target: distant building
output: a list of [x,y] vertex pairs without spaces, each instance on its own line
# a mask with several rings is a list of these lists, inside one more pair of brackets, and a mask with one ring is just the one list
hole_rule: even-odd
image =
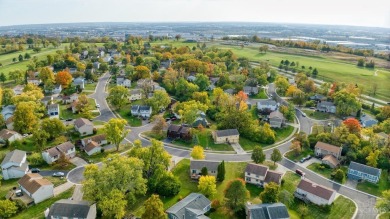
[[319,101],[323,101],[327,99],[326,96],[320,94],[316,94],[314,95],[309,97],[310,100]]
[[356,180],[363,180],[368,181],[374,183],[378,183],[378,182],[380,179],[381,174],[381,170],[377,168],[372,167],[352,161],[349,166],[348,171],[348,178]]
[[4,106],[2,109],[1,113],[4,119],[5,120],[6,120],[11,117],[12,117],[16,109],[16,106],[14,105],[7,105],[9,106]]
[[228,89],[224,90],[224,92],[230,95],[232,95],[236,92],[235,91],[234,89]]
[[199,179],[201,175],[201,172],[202,168],[207,168],[208,174],[208,175],[217,176],[218,172],[218,167],[220,163],[219,161],[215,161],[197,160],[191,160],[190,163],[190,177],[193,179]]
[[277,102],[271,99],[264,99],[266,100],[261,100],[257,102],[257,109],[260,111],[271,111],[269,112],[276,111],[278,107],[278,106]]
[[26,153],[25,151],[17,150],[17,149],[7,153],[3,160],[1,164],[1,168],[3,179],[6,180],[16,178],[20,178],[25,175],[28,171],[29,170],[28,163],[26,157]]
[[287,207],[283,204],[281,203],[277,203],[269,204],[263,203],[265,204],[250,205],[246,205],[246,215],[247,215],[246,219],[288,219],[290,218]]
[[28,73],[27,76],[26,81],[27,79],[27,83],[29,83],[33,84],[37,86],[41,84],[42,82],[42,80],[38,77],[39,73],[37,72],[30,72],[32,73]]
[[130,94],[128,98],[130,102],[131,101],[138,100],[142,99],[142,91],[138,89],[132,89],[134,90],[130,90]]
[[336,105],[335,107],[334,103],[326,101],[322,101],[317,104],[317,110],[321,112],[334,113],[336,113]]
[[49,164],[51,164],[56,161],[60,158],[61,154],[64,154],[68,159],[75,157],[76,153],[75,149],[75,145],[69,141],[64,143],[63,143],[53,147],[45,150],[42,152],[42,156],[45,161]]
[[332,189],[317,184],[306,179],[302,179],[298,185],[296,191],[294,192],[294,196],[306,202],[311,202],[318,205],[331,205],[335,199],[336,195],[336,191]]
[[259,88],[257,86],[253,87],[249,86],[244,86],[243,90],[245,94],[250,95],[255,95],[259,93]]
[[37,204],[41,202],[54,196],[54,185],[48,180],[43,178],[40,174],[34,173],[28,173],[23,176],[18,182],[18,184],[23,193],[32,199],[35,204]]
[[76,93],[74,93],[69,96],[63,96],[62,99],[63,103],[66,104],[72,103],[78,100],[78,94]]
[[360,120],[362,125],[362,127],[371,127],[377,124],[378,124],[378,120],[377,120],[372,117],[368,115],[362,115]]
[[100,63],[98,62],[94,62],[93,64],[93,68],[98,69],[100,68]]
[[204,214],[208,212],[211,208],[211,201],[204,196],[204,195],[197,193],[192,193],[186,197],[168,209],[166,211],[167,214],[169,219],[208,219],[210,218],[204,215]]
[[77,77],[79,78],[75,78],[73,81],[73,84],[76,88],[78,86],[82,89],[86,88],[85,87],[85,79],[81,77]]
[[57,201],[48,208],[45,212],[45,219],[95,219],[96,217],[97,212],[96,208],[96,204],[92,204],[92,206],[89,202],[85,201],[78,201],[66,199],[62,199]]
[[213,131],[213,135],[214,141],[216,144],[229,143],[238,143],[239,141],[239,133],[237,129],[227,129],[225,130],[219,130]]
[[206,118],[206,114],[204,112],[200,112],[199,111],[198,116],[195,120],[192,125],[192,127],[199,127],[199,125],[202,125],[204,127],[208,127],[209,125],[209,123]]
[[60,111],[59,104],[51,104],[47,106],[48,114],[50,118],[59,118]]
[[315,146],[315,155],[322,158],[323,157],[329,154],[334,156],[335,158],[340,159],[341,157],[342,147],[335,146],[333,145],[318,141]]

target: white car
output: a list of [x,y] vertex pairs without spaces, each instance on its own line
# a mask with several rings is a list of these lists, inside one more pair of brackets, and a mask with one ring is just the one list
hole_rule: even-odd
[[100,104],[96,104],[96,107],[99,108],[100,108]]
[[63,177],[65,174],[62,172],[56,172],[55,174],[54,172],[52,176],[55,177]]

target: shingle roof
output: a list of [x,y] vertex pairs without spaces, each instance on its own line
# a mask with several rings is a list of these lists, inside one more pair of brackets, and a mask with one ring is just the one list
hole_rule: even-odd
[[289,216],[287,208],[284,204],[280,203],[274,203],[272,204],[267,204],[251,205],[247,206],[247,210],[248,209],[250,213],[250,217],[254,219],[285,219],[289,218]]
[[78,118],[80,119],[76,119],[74,122],[74,125],[78,128],[79,128],[85,125],[89,125],[93,126],[93,123],[90,121],[84,118]]
[[330,154],[326,155],[325,157],[323,157],[322,161],[326,161],[330,163],[335,166],[338,166],[340,162],[337,160],[337,158]]
[[90,208],[89,202],[85,201],[79,201],[64,199],[63,199],[56,202],[51,206],[47,218],[55,217],[54,218],[58,217],[63,218],[87,218]]
[[62,152],[66,153],[68,150],[75,147],[75,145],[69,141],[67,142],[65,142],[61,144],[56,146],[56,148]]
[[337,154],[341,152],[342,148],[340,147],[329,144],[322,142],[318,141],[315,146],[315,148],[320,148],[320,149],[335,153]]
[[266,175],[269,168],[266,166],[261,165],[252,163],[248,163],[246,167],[245,172],[250,173],[261,176],[265,176]]
[[140,106],[138,105],[134,105],[131,107],[131,111],[138,111]]
[[133,89],[135,90],[130,90],[130,94],[132,95],[136,95],[141,94],[141,90],[137,89]]
[[279,184],[281,181],[281,179],[283,175],[284,174],[276,171],[268,170],[266,174],[266,176],[264,180],[264,182],[268,183],[273,182]]
[[2,162],[1,165],[3,165],[9,162],[20,163],[22,163],[23,159],[26,155],[26,152],[24,151],[18,150],[16,149],[12,151],[8,153],[7,153]]
[[284,119],[284,115],[280,112],[278,111],[274,111],[270,113],[269,117],[270,119],[277,118]]
[[377,176],[379,177],[381,173],[381,170],[377,168],[371,167],[363,164],[357,163],[352,161],[349,166],[349,169],[357,170],[358,171],[372,175]]
[[297,188],[298,188],[312,194],[322,198],[326,200],[329,200],[335,191],[332,189],[316,184],[306,179],[302,179],[298,185]]
[[216,130],[215,132],[217,137],[222,137],[235,135],[239,135],[239,133],[237,129],[227,129],[225,130]]
[[323,102],[318,103],[318,107],[325,106],[335,106],[333,102],[325,101],[321,101]]
[[182,127],[178,125],[171,124],[170,126],[169,124],[168,131],[175,132],[179,132],[180,128]]
[[99,144],[97,142],[93,141],[92,141],[88,143],[87,143],[85,147],[84,148],[85,151],[88,152],[92,150],[97,147],[99,147]]
[[206,167],[208,171],[217,171],[218,169],[218,165],[221,163],[217,161],[196,160],[191,160],[190,165],[190,169],[199,169],[199,170],[203,168],[204,167]]
[[101,135],[97,135],[89,137],[83,139],[81,140],[85,143],[84,144],[88,143],[89,140],[93,141],[98,142],[102,141],[106,139],[106,135],[104,134],[99,134]]
[[275,100],[269,99],[265,99],[267,100],[262,100],[258,101],[258,104],[263,105],[277,105],[277,102]]
[[57,104],[52,104],[48,105],[48,108],[49,110],[54,109],[59,109],[59,105]]
[[4,129],[0,131],[0,139],[6,140],[10,138],[14,135],[18,134],[20,134],[16,132],[11,130],[5,129]]
[[141,111],[150,111],[151,109],[151,107],[149,106],[140,106],[139,109]]
[[54,185],[48,180],[43,178],[40,174],[34,173],[27,173],[29,174],[25,174],[18,182],[21,186],[31,194],[33,194],[39,189],[43,186],[48,185]]
[[190,210],[196,209],[199,210],[203,210],[203,209],[211,204],[210,200],[205,197],[204,195],[197,193],[192,193],[186,197],[165,211],[167,212],[175,215],[182,219],[186,212],[186,207]]

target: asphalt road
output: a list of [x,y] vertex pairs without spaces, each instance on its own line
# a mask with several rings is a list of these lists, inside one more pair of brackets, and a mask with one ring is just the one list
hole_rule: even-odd
[[[359,210],[356,218],[361,219],[368,219],[375,218],[377,214],[375,207],[376,198],[359,191],[350,188],[331,181],[328,179],[323,178],[319,175],[284,158],[279,163],[294,172],[298,168],[302,170],[306,173],[305,177],[310,180],[321,185],[332,188],[337,191],[337,192],[350,198],[357,204]],[[97,103],[100,104],[101,115],[96,120],[107,121],[115,116],[109,108],[106,102],[105,86],[110,76],[108,72],[100,78],[97,87],[96,92],[89,97],[95,98]],[[250,154],[228,154],[206,153],[206,160],[229,161],[233,162],[250,161]],[[302,115],[300,111],[296,109],[296,114],[300,127],[300,131],[304,132],[308,134],[311,132],[312,121],[308,118]],[[131,142],[137,139],[140,139],[139,134],[152,128],[152,124],[148,124],[141,127],[131,128],[131,132],[127,135],[126,140]],[[70,171],[67,177],[69,181],[78,184],[82,182],[83,178],[84,167],[79,167]],[[188,158],[190,151],[171,147],[165,145],[165,150],[173,156],[184,157]],[[282,104],[288,104],[276,95],[274,84],[269,84],[267,92]],[[289,151],[290,141],[278,145],[278,148],[282,154]],[[264,151],[269,159],[272,152],[272,148]],[[141,139],[144,146],[151,144],[146,139]],[[342,209],[347,211],[352,209]]]

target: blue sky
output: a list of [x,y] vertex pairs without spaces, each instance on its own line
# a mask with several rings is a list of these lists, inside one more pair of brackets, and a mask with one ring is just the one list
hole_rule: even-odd
[[390,0],[314,0],[0,0],[0,26],[24,24],[55,23],[84,22],[170,22],[193,21],[226,21],[296,23],[331,24],[385,27],[390,28]]

